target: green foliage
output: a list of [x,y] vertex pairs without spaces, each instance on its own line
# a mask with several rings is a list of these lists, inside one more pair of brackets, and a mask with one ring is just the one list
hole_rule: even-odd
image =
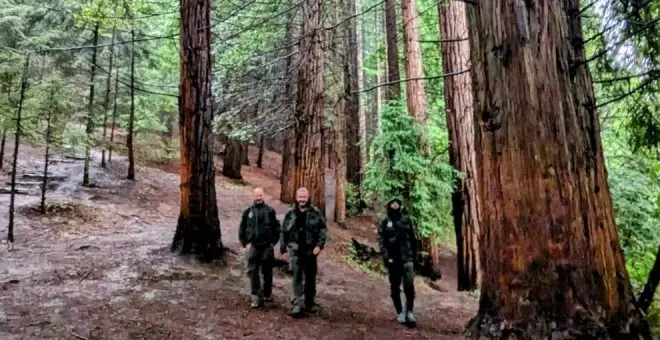
[[367,167],[363,190],[368,200],[383,203],[393,197],[403,197],[409,214],[421,236],[445,238],[453,229],[451,225],[451,205],[450,196],[453,189],[452,182],[454,171],[435,151],[437,146],[431,145],[430,155],[425,155],[422,146],[422,129],[414,119],[406,114],[405,106],[400,102],[390,102],[383,110],[380,118],[382,130],[372,141],[370,161]]
[[359,188],[350,182],[346,182],[344,185],[344,190],[346,198],[347,216],[357,216],[361,213],[360,204],[361,196]]

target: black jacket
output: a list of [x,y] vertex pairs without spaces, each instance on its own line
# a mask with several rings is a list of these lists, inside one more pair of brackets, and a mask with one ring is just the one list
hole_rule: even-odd
[[387,266],[390,259],[392,259],[394,263],[401,264],[408,262],[416,262],[417,256],[417,240],[414,232],[412,220],[404,213],[403,208],[400,208],[401,214],[392,213],[388,206],[388,216],[381,221],[378,227],[378,238],[380,251],[384,262]]
[[271,207],[265,204],[253,205],[244,211],[242,217],[239,229],[239,241],[244,247],[249,243],[256,247],[274,246],[278,241],[280,230],[280,224],[276,216],[276,212]]
[[[302,255],[308,255],[312,253],[313,249],[317,246],[322,249],[325,244],[327,228],[323,215],[317,208],[310,206],[307,211],[305,225],[305,238],[308,254],[299,254]],[[281,230],[280,249],[281,253],[285,253],[287,250],[291,250],[294,254],[297,254],[300,231],[296,224],[297,216],[297,208],[295,205],[287,212],[283,221]]]

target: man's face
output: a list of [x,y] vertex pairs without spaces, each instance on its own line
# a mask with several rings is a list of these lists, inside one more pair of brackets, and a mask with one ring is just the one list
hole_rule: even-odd
[[257,203],[262,203],[264,200],[264,194],[263,190],[259,189],[255,189],[254,194],[254,202]]
[[296,196],[296,200],[299,206],[306,206],[307,203],[309,199],[309,193],[305,190],[301,190],[297,192]]
[[393,210],[398,210],[400,207],[399,203],[395,201],[390,204],[390,208]]

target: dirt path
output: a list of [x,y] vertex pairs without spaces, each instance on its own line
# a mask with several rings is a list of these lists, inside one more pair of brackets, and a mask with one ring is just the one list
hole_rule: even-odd
[[[342,339],[458,339],[459,330],[476,311],[476,299],[454,292],[454,277],[446,273],[441,284],[450,292],[437,292],[419,283],[416,314],[420,326],[414,330],[403,329],[395,323],[386,281],[381,277],[370,276],[351,268],[344,259],[344,242],[351,234],[331,227],[327,249],[320,258],[318,302],[324,307],[319,315],[295,321],[289,317],[290,278],[280,273],[275,278],[275,302],[264,310],[254,311],[249,308],[247,280],[244,274],[244,253],[237,241],[237,228],[241,211],[250,203],[251,187],[238,185],[218,176],[217,189],[223,241],[232,251],[225,266],[189,263],[170,254],[168,250],[178,213],[178,175],[154,168],[138,167],[135,182],[125,180],[125,160],[118,156],[107,169],[101,169],[95,159],[92,174],[96,187],[84,189],[78,185],[82,178],[82,162],[53,163],[51,167],[53,175],[64,177],[49,195],[51,203],[66,199],[72,203],[56,204],[60,209],[44,217],[28,209],[38,203],[38,196],[18,195],[15,251],[9,253],[5,246],[0,247],[0,339]],[[22,145],[18,174],[36,172],[41,165],[40,150]],[[278,186],[271,167],[265,170],[249,168],[246,172],[247,182],[269,188]],[[281,215],[288,207],[268,196],[269,201]],[[0,212],[0,230],[6,227],[6,209]],[[8,207],[9,195],[1,194],[0,207]],[[3,183],[9,179],[6,169],[0,175]],[[363,234],[369,227],[360,226]]]

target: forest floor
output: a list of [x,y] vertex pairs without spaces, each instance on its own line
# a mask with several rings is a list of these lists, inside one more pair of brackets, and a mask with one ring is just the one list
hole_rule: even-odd
[[[293,319],[286,314],[290,311],[290,278],[280,271],[275,275],[274,301],[261,310],[250,310],[248,283],[245,273],[245,251],[238,242],[237,230],[241,213],[250,203],[253,185],[266,188],[268,202],[282,215],[289,207],[279,201],[278,166],[275,154],[267,153],[264,168],[244,167],[245,184],[218,176],[216,181],[223,244],[230,249],[225,265],[202,265],[172,255],[169,250],[178,215],[179,195],[178,167],[175,161],[158,167],[136,166],[136,181],[125,180],[126,159],[117,155],[105,170],[100,167],[100,154],[95,153],[91,171],[92,188],[81,187],[83,162],[54,155],[50,170],[52,181],[48,194],[49,210],[45,216],[37,212],[39,181],[30,176],[42,173],[42,149],[23,143],[17,172],[22,194],[16,196],[15,250],[9,252],[5,244],[0,249],[0,339],[24,339],[392,339],[460,339],[461,329],[476,312],[477,300],[467,294],[456,292],[455,263],[448,252],[442,262],[443,276],[434,290],[418,278],[416,303],[417,329],[406,329],[396,323],[385,276],[364,273],[347,261],[347,242],[354,236],[375,246],[375,230],[368,218],[351,219],[347,231],[330,224],[327,249],[320,256],[317,300],[322,307],[319,314],[301,319]],[[0,193],[0,235],[5,239],[10,195]],[[8,160],[0,174],[0,182],[4,184],[10,180]]]

